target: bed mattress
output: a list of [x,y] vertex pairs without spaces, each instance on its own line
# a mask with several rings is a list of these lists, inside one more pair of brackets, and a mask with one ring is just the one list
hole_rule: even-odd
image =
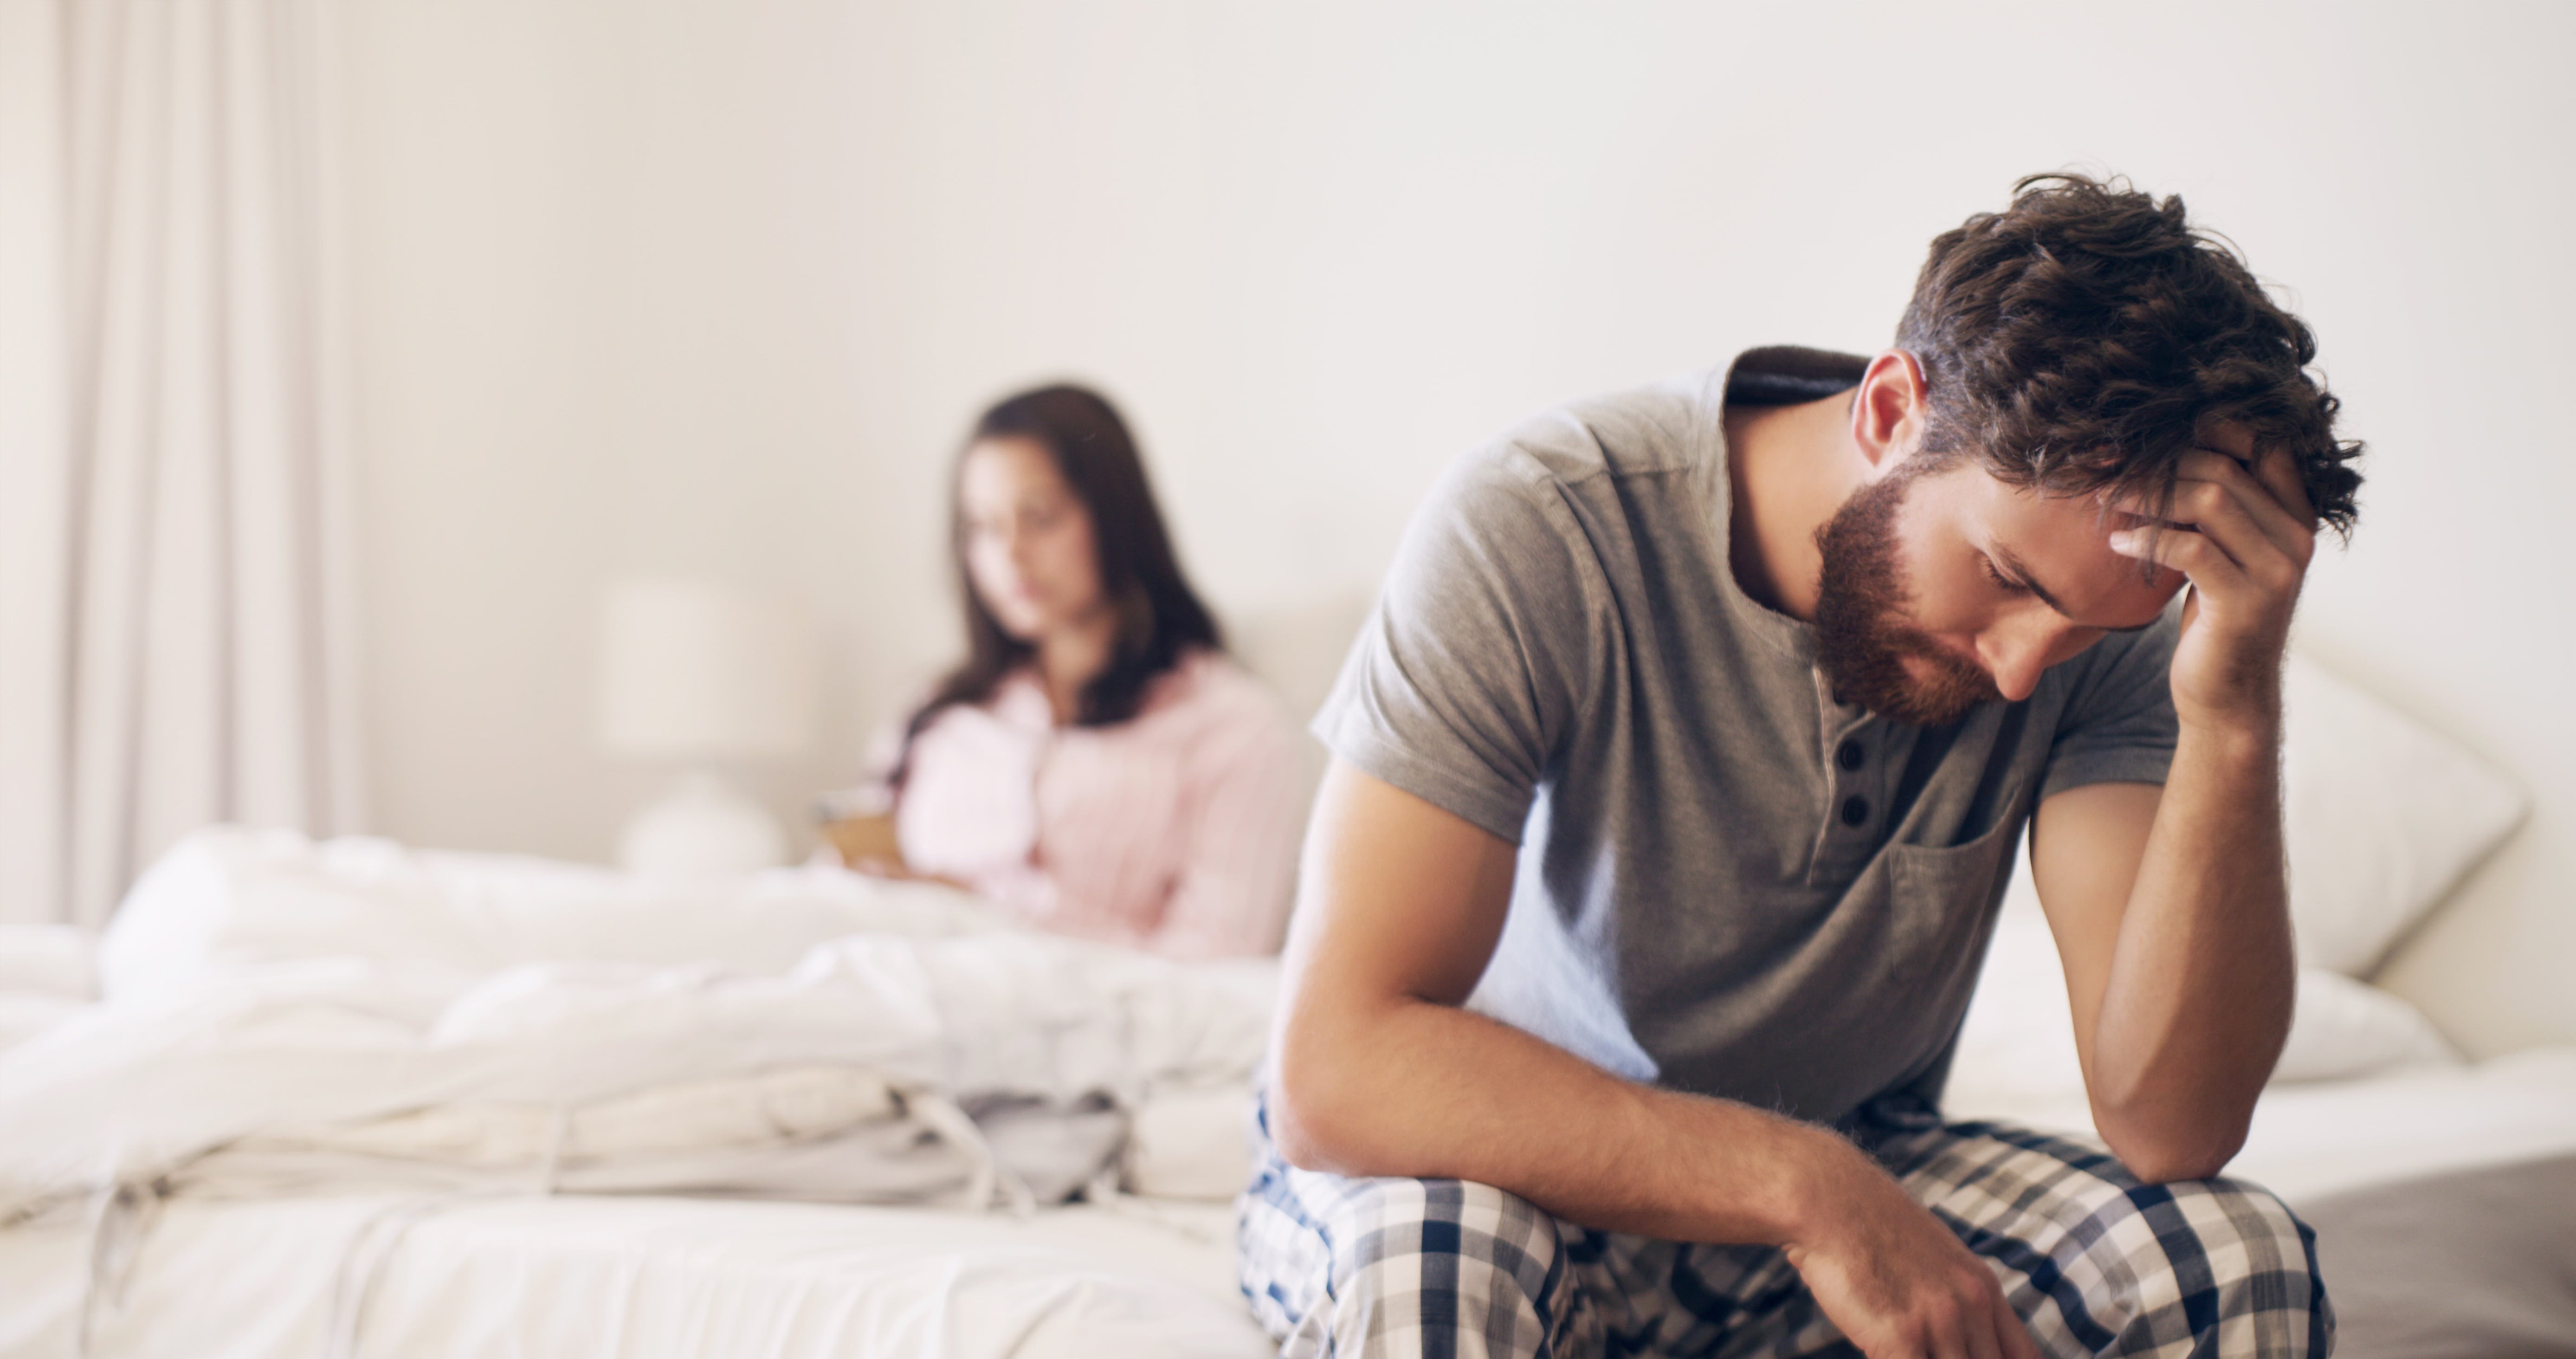
[[[2576,1047],[2552,1046],[2525,1050],[2480,1063],[2398,1070],[2355,1079],[2272,1086],[2259,1100],[2245,1145],[2224,1173],[2269,1188],[2296,1209],[2330,1195],[2377,1185],[2576,1152]],[[1999,1100],[1951,1110],[1952,1117],[2000,1120],[2047,1131],[2093,1136],[2089,1110],[2080,1093],[2056,1098]]]
[[[509,1355],[806,1359],[862,1355],[1046,1359],[1056,1356],[1256,1356],[1275,1352],[1249,1320],[1234,1288],[1227,1207],[1152,1202],[1044,1210],[1032,1215],[652,1197],[453,1199],[366,1196],[170,1203],[153,1226],[119,1299],[110,1281],[92,1310],[89,1355],[247,1359]],[[70,1216],[0,1234],[0,1356],[34,1359],[74,1355],[87,1278],[88,1225]]]
[[2335,1297],[2340,1323],[2337,1352],[2341,1359],[2561,1359],[2576,1355],[2576,1155],[2435,1176],[2327,1197],[2305,1211],[2318,1236],[2319,1261]]
[[[849,1356],[1261,1355],[1273,1352],[1247,1317],[1232,1280],[1230,1209],[1221,1203],[1134,1199],[1027,1214],[652,1197],[442,1197],[382,1195],[233,1201],[181,1198],[164,1206],[118,1291],[109,1278],[93,1311],[91,1355],[274,1359],[290,1356],[744,1356],[755,1359]],[[2317,1213],[2327,1252],[2388,1249],[2345,1220],[2360,1195],[2399,1194],[2418,1234],[2444,1223],[2474,1236],[2493,1202],[2562,1202],[2576,1137],[2576,1049],[2539,1049],[2472,1067],[2278,1089],[2265,1096],[2246,1153],[2230,1171],[2275,1186],[2300,1211]],[[88,1223],[70,1213],[0,1233],[0,1359],[73,1355],[92,1246]],[[2453,1196],[2442,1185],[2472,1167],[2485,1196]],[[2524,1174],[2555,1175],[2556,1200],[2515,1188]],[[2377,1314],[2364,1309],[2351,1318],[2365,1342]]]

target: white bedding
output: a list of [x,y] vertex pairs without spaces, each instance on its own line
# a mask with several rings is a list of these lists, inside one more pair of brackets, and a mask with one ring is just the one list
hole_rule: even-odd
[[[36,1036],[0,1054],[0,1198],[25,1218],[0,1236],[0,1357],[68,1355],[92,1284],[95,1356],[480,1355],[1184,1355],[1268,1352],[1234,1293],[1226,1206],[1139,1200],[1015,1213],[541,1192],[696,1187],[817,1199],[990,1200],[976,1167],[1015,1169],[1053,1194],[1086,1179],[1113,1150],[1127,1190],[1219,1200],[1243,1180],[1243,1122],[1275,977],[1267,966],[1185,967],[1001,929],[955,895],[806,870],[710,889],[660,887],[573,866],[228,833],[192,841],[139,886],[97,959],[103,1005],[23,991]],[[2232,1171],[2302,1201],[2348,1187],[2576,1149],[2576,1048],[2466,1065],[2384,993],[2352,983],[2310,989],[2292,1045],[2305,1073],[2345,1077],[2275,1084]],[[2082,1133],[2089,1125],[2043,924],[2009,912],[1958,1057],[1951,1112]],[[80,1209],[79,1191],[117,1181],[130,1190],[102,1237]],[[982,1113],[980,1131],[933,1111]]]
[[[2576,1152],[2576,1046],[2533,1048],[2482,1063],[2413,1067],[2339,1081],[2275,1084],[2259,1100],[2245,1146],[2224,1173],[2272,1189],[2294,1207],[2344,1191],[2449,1172]],[[1948,1108],[1951,1117],[2001,1120],[2047,1131],[2093,1136],[2089,1110],[2080,1089],[2050,1097],[2023,1097]]]
[[[774,873],[720,896],[644,892],[630,879],[552,867],[519,878],[452,856],[409,855],[377,843],[314,845],[292,836],[213,832],[192,839],[138,885],[100,949],[103,1001],[0,1054],[0,1222],[111,1184],[322,1189],[386,1182],[445,1189],[710,1190],[864,1202],[990,1201],[996,1188],[1053,1202],[1114,1167],[1129,1114],[1159,1092],[1244,1086],[1262,1049],[1271,978],[1267,968],[1187,967],[1127,951],[999,927],[955,894],[890,888],[831,871]],[[661,961],[674,936],[692,939],[684,964]]]
[[[576,867],[223,830],[192,838],[139,883],[97,951],[97,1002],[47,994],[54,1017],[0,1051],[0,1224],[0,1354],[66,1354],[87,1308],[96,1354],[308,1354],[335,1317],[376,1354],[570,1353],[601,1345],[604,1318],[626,1315],[631,1334],[601,1353],[1080,1353],[1075,1334],[1124,1336],[1132,1354],[1223,1352],[1250,1337],[1216,1232],[1179,1235],[1115,1189],[1240,1183],[1243,1099],[1266,1029],[1274,965],[1189,965],[1002,927],[961,894],[797,869],[715,887],[657,884]],[[572,1196],[597,1190],[771,1195],[796,1204]],[[841,1201],[1013,1206],[1014,1212],[903,1213],[822,1205]],[[1110,1208],[1035,1209],[1078,1190]],[[1214,1118],[1232,1159],[1207,1153]]]
[[[237,1202],[177,1200],[156,1227],[122,1305],[97,1309],[91,1353],[100,1356],[188,1356],[192,1359],[427,1359],[514,1354],[631,1359],[839,1359],[843,1356],[936,1356],[940,1359],[1253,1356],[1275,1353],[1250,1321],[1233,1287],[1226,1209],[1212,1205],[1162,1205],[1178,1229],[1089,1206],[1043,1211],[1027,1219],[932,1210],[652,1198],[527,1198],[449,1203],[412,1221],[370,1280],[363,1266],[413,1198],[370,1196]],[[81,1297],[83,1233],[75,1222],[0,1234],[0,1357],[71,1356]]]
[[[1029,1217],[944,1210],[648,1198],[525,1197],[440,1203],[403,1231],[363,1290],[363,1228],[383,1247],[390,1219],[419,1195],[232,1201],[180,1198],[167,1206],[131,1276],[122,1305],[100,1307],[92,1353],[101,1359],[185,1354],[203,1359],[299,1359],[326,1354],[434,1359],[514,1353],[652,1359],[706,1356],[782,1359],[864,1354],[962,1359],[1269,1354],[1233,1291],[1229,1209],[1217,1203],[1130,1204],[1173,1225],[1091,1205],[1041,1211]],[[2339,1190],[2467,1164],[2518,1160],[2576,1147],[2576,1050],[2557,1047],[2467,1067],[2274,1089],[2264,1097],[2248,1149],[2230,1171],[2273,1186],[2296,1204]],[[76,1216],[0,1233],[0,1359],[49,1359],[71,1355],[89,1237]],[[351,1345],[333,1352],[324,1343],[356,1295],[365,1302]]]

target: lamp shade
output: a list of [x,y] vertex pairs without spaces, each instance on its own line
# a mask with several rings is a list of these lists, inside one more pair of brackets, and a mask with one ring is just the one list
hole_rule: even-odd
[[815,726],[816,651],[813,625],[801,610],[786,602],[695,581],[654,580],[623,583],[610,592],[603,615],[598,737],[609,752],[636,760],[711,761],[792,757],[807,749]]

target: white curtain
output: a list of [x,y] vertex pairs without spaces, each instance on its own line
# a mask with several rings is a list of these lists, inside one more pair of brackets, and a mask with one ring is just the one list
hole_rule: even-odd
[[24,389],[33,404],[0,426],[8,520],[0,529],[7,653],[0,681],[0,917],[102,923],[135,873],[175,837],[214,820],[340,832],[360,821],[350,500],[330,187],[329,49],[320,0],[59,0],[45,13],[32,3],[5,22],[45,40],[33,56],[17,42],[6,66],[51,88],[8,97],[4,195],[52,202],[51,223],[23,209],[0,223],[1,277],[20,279],[55,340],[0,339],[0,358],[25,350],[0,395]]

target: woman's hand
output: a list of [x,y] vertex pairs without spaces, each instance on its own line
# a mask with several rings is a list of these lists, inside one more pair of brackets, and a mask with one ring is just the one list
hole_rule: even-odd
[[900,879],[912,877],[903,860],[894,815],[886,814],[846,817],[826,823],[820,832],[838,855],[843,865],[853,871],[874,877]]

